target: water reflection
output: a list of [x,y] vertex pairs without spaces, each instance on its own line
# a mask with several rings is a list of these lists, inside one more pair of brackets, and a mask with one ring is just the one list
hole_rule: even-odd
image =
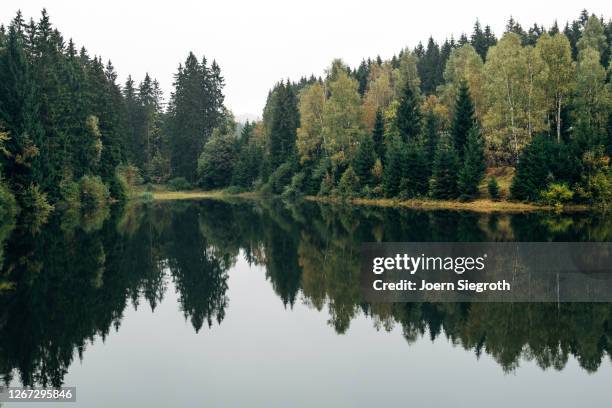
[[387,331],[399,324],[409,344],[425,336],[434,339],[443,336],[478,356],[484,352],[494,357],[504,370],[514,370],[522,360],[533,360],[544,369],[563,369],[572,355],[586,371],[595,371],[609,358],[612,347],[612,304],[366,304],[359,291],[359,246],[363,241],[611,241],[612,219],[603,215],[494,214],[490,215],[441,211],[431,212],[405,210],[333,207],[314,204],[288,204],[276,201],[226,203],[217,201],[140,204],[89,215],[57,214],[45,226],[37,230],[5,221],[0,227],[0,372],[8,384],[15,374],[22,383],[60,386],[75,357],[83,358],[85,347],[96,338],[106,339],[112,329],[119,330],[125,310],[131,304],[139,308],[142,301],[154,311],[163,299],[171,278],[183,313],[197,332],[221,325],[232,300],[227,297],[228,274],[240,256],[252,264],[265,266],[267,279],[287,309],[299,301],[322,313],[329,313],[329,325],[339,334],[346,333],[357,314],[368,315],[376,328]]

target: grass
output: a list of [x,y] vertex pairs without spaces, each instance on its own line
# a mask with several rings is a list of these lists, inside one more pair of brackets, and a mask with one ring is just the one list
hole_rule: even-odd
[[[440,200],[426,199],[413,199],[405,200],[376,198],[378,199],[370,199],[358,198],[346,200],[333,197],[305,196],[306,200],[325,203],[344,204],[349,204],[367,206],[420,209],[427,210],[455,210],[479,212],[483,213],[502,212],[524,212],[548,210],[554,210],[554,207],[527,203],[504,201],[506,200],[495,201],[488,199],[478,199],[473,201],[467,202]],[[564,207],[564,211],[582,211],[588,208],[581,206]]]
[[209,199],[215,199],[240,198],[248,198],[252,199],[261,197],[261,194],[253,192],[229,193],[223,190],[205,191],[178,191],[156,190],[152,192],[154,200],[164,201],[171,200]]

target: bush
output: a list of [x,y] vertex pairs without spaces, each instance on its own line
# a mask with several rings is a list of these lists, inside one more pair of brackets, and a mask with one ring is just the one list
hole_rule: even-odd
[[108,205],[110,198],[110,192],[107,186],[104,184],[99,176],[84,175],[80,180],[81,200],[82,208],[86,210],[93,210],[105,207]]
[[184,177],[177,177],[170,179],[167,184],[169,188],[173,191],[189,190],[193,187],[192,186]]
[[570,202],[573,198],[574,194],[571,190],[567,184],[553,183],[542,193],[542,199],[548,204],[553,206],[557,208],[562,208],[566,204]]
[[489,179],[488,184],[487,186],[489,195],[492,200],[498,200],[500,197],[500,192],[499,185],[495,177],[491,176]]

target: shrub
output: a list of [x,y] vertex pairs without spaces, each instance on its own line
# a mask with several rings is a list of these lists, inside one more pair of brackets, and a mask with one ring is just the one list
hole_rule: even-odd
[[542,193],[542,198],[546,203],[555,207],[556,208],[561,208],[573,199],[574,193],[570,189],[567,184],[553,183]]
[[99,176],[84,175],[80,180],[81,200],[82,208],[86,210],[92,210],[105,207],[109,202],[110,196],[110,192],[107,186],[104,184]]
[[499,185],[496,178],[492,175],[489,179],[488,184],[487,186],[489,195],[492,200],[498,200],[500,197],[500,192]]
[[[111,192],[114,198],[121,199],[120,195],[126,196],[132,193],[136,187],[143,183],[143,179],[141,175],[140,169],[133,165],[128,164],[118,166],[115,172],[115,178],[114,182],[111,186]],[[113,184],[117,184],[117,186],[113,186]],[[117,189],[116,193],[113,191]]]
[[170,179],[167,184],[169,188],[173,191],[189,190],[193,187],[192,186],[184,177],[177,177]]

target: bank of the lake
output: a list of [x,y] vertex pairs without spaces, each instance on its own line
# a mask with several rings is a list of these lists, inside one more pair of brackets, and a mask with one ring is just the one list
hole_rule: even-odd
[[[304,196],[304,200],[329,204],[344,205],[369,206],[388,208],[404,208],[428,210],[449,210],[470,211],[483,213],[498,212],[522,212],[545,211],[580,212],[594,209],[585,205],[569,205],[560,209],[548,205],[502,200],[496,201],[488,199],[477,199],[473,201],[465,202],[456,200],[412,199],[405,200],[386,198],[344,198],[328,196]],[[217,199],[222,200],[235,198],[240,199],[258,199],[270,197],[257,192],[245,192],[235,193],[222,190],[202,191],[197,190],[189,191],[171,191],[159,189],[152,192],[153,199],[158,201],[173,200],[206,199]]]

